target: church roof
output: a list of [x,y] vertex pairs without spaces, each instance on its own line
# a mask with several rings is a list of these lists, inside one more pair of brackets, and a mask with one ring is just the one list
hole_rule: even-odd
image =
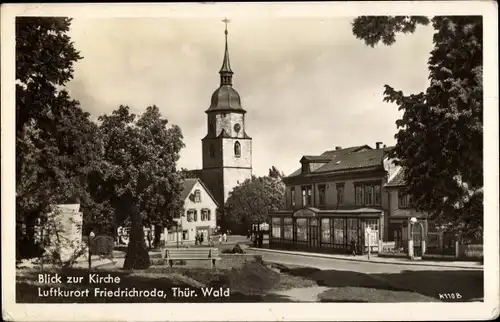
[[209,108],[206,112],[212,112],[223,111],[232,112],[247,113],[243,108],[242,109],[240,96],[234,88],[230,85],[221,85],[218,89],[214,91],[211,100],[211,104]]
[[220,87],[212,94],[210,107],[205,112],[230,112],[247,113],[243,108],[242,109],[240,96],[232,86],[232,77],[233,73],[230,62],[227,35],[228,37],[227,24],[230,21],[226,19],[222,21],[226,22],[225,37],[225,48],[222,66],[219,72],[221,80]]

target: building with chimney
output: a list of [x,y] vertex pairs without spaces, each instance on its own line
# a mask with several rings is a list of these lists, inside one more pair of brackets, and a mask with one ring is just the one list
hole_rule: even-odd
[[[286,207],[282,210],[270,214],[271,228],[270,247],[337,253],[352,252],[352,245],[355,244],[357,253],[365,253],[369,246],[374,251],[378,250],[379,241],[388,239],[388,222],[389,196],[383,190],[384,186],[399,170],[389,157],[390,148],[384,146],[378,141],[375,148],[365,145],[344,148],[337,147],[320,155],[307,155],[300,159],[301,167],[283,179],[286,185]],[[367,226],[372,231],[366,236]]]

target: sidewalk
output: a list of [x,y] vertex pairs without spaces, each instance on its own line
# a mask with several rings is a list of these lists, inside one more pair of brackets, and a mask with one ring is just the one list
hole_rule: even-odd
[[337,254],[327,254],[280,250],[250,247],[246,249],[260,252],[277,253],[310,257],[316,257],[334,259],[349,261],[363,262],[387,264],[400,265],[413,265],[422,266],[441,267],[460,268],[478,270],[483,270],[483,264],[476,262],[454,261],[441,261],[419,260],[413,260],[401,258],[379,257],[374,253],[368,261],[367,255],[360,255],[356,256]]

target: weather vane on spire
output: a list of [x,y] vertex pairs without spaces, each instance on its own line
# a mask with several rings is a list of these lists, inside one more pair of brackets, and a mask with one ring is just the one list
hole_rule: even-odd
[[227,24],[231,21],[227,19],[227,17],[221,21],[225,23],[225,31],[226,35],[228,33],[227,28]]

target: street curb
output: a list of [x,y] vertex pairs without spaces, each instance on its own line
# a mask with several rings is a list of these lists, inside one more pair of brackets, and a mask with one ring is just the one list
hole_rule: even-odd
[[403,265],[410,266],[408,265],[421,266],[432,267],[455,268],[459,268],[475,270],[483,270],[483,267],[476,267],[461,265],[445,265],[429,263],[415,262],[391,262],[376,260],[361,259],[347,258],[335,256],[319,254],[315,253],[298,253],[287,251],[275,250],[259,248],[249,247],[248,250],[261,251],[271,253],[277,253],[308,257],[315,257],[320,258],[342,260],[347,261],[358,262],[362,262],[382,264]]

